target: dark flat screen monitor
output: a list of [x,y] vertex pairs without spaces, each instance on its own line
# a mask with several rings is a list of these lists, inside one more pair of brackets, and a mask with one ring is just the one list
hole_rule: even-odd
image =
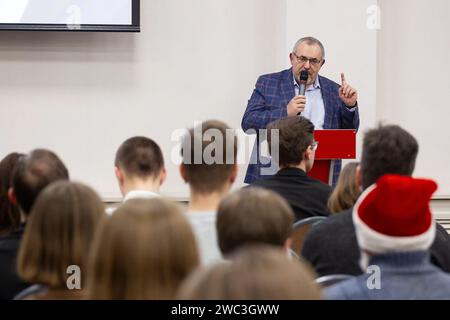
[[104,31],[127,32],[140,32],[140,0],[0,0],[0,30],[54,31],[71,31],[75,32],[84,31]]

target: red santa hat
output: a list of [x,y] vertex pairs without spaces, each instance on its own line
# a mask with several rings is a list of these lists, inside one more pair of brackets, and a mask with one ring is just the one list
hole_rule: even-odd
[[353,209],[353,220],[358,243],[360,248],[375,254],[390,252],[398,252],[428,250],[435,238],[435,226],[429,206],[430,198],[437,188],[435,181],[395,175],[385,175],[363,193],[359,198]]

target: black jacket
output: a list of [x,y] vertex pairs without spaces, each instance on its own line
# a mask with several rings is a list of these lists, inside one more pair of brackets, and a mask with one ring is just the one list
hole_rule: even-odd
[[16,258],[24,230],[24,226],[18,229],[18,230],[0,238],[0,300],[8,300],[13,298],[18,293],[30,286],[19,279],[16,273]]
[[[314,268],[320,276],[332,274],[340,274],[361,275],[362,271],[359,265],[360,251],[357,241],[352,216],[353,208],[331,216],[326,220],[315,226],[309,231],[303,244],[302,255]],[[436,223],[436,237],[430,249],[431,257],[431,262],[445,272],[450,273],[450,237],[446,231],[440,224]]]
[[274,175],[257,181],[250,186],[260,187],[271,190],[276,192],[286,199],[292,208],[296,217],[296,221],[314,216],[328,216],[329,212],[327,208],[327,202],[331,192],[331,187],[314,178],[309,177],[303,170],[296,168],[286,168],[279,171]]

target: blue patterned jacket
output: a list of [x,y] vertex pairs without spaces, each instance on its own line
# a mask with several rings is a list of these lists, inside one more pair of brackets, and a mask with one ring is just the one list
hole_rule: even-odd
[[[261,76],[257,81],[256,86],[250,99],[243,117],[241,126],[244,131],[251,129],[256,130],[258,137],[252,152],[251,162],[248,167],[245,182],[250,184],[255,181],[261,178],[260,169],[271,165],[260,163],[260,144],[258,130],[263,129],[271,122],[283,117],[287,116],[287,105],[295,95],[295,91],[292,73],[292,69],[288,69],[281,72]],[[324,129],[359,129],[359,115],[358,108],[354,111],[349,111],[339,97],[339,90],[340,86],[336,83],[324,77],[319,76],[319,80],[321,88],[325,109]],[[339,175],[341,168],[341,161],[335,161],[333,173],[333,185],[335,184]]]

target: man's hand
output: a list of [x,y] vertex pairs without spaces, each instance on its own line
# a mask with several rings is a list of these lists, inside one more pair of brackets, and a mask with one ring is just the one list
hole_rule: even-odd
[[339,96],[346,106],[350,108],[356,106],[357,102],[358,96],[357,90],[350,86],[347,82],[344,73],[341,73],[341,77],[342,85],[339,90]]
[[295,96],[289,103],[287,107],[287,112],[288,116],[296,116],[300,113],[304,111],[306,103],[306,96],[302,96],[298,95],[299,96]]

